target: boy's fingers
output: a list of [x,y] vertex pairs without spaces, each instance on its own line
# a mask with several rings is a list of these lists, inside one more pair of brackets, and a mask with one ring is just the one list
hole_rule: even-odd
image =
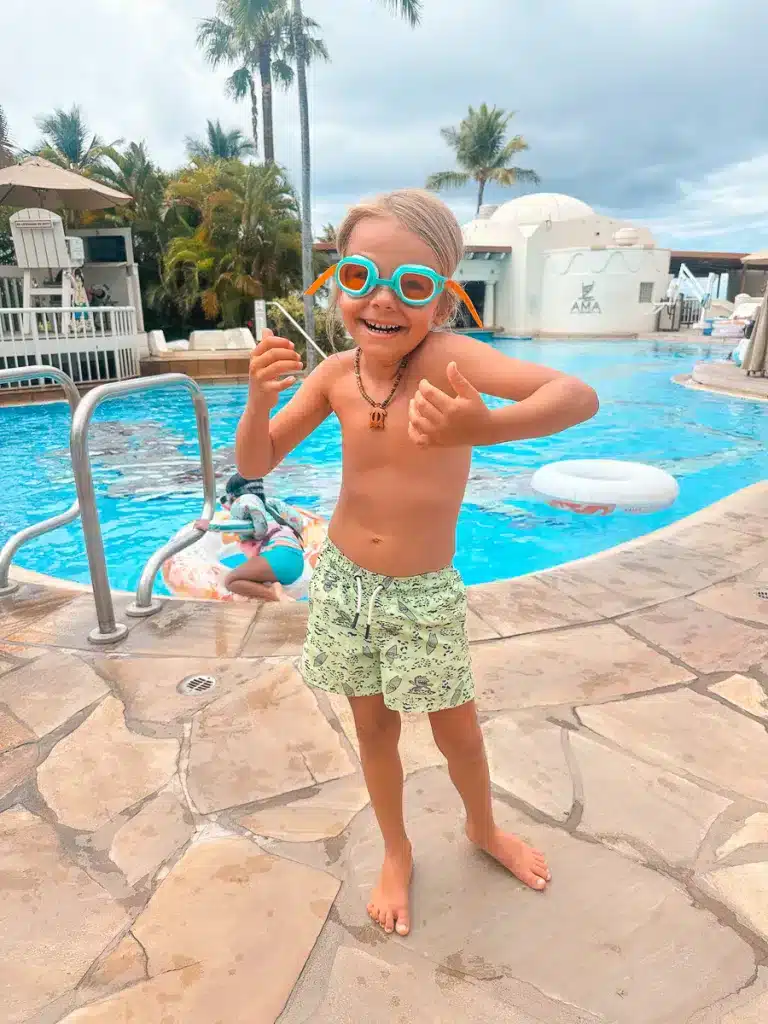
[[438,426],[443,420],[443,414],[423,396],[421,392],[417,391],[411,403],[411,408],[415,410],[427,420]]
[[252,361],[251,368],[254,370],[265,370],[271,368],[274,364],[284,365],[288,365],[294,368],[301,366],[301,359],[299,355],[283,348],[272,349],[262,354]]
[[301,365],[291,361],[271,363],[268,367],[262,368],[255,375],[258,380],[264,383],[275,380],[280,377],[290,374],[293,375],[301,368]]
[[408,435],[410,440],[418,446],[423,447],[429,445],[429,440],[428,436],[420,432],[413,424],[409,422],[408,429]]
[[417,432],[427,435],[431,433],[433,429],[433,424],[416,410],[412,409],[409,415],[409,422]]
[[442,412],[448,412],[453,404],[454,400],[425,379],[420,382],[418,389],[419,393],[432,405]]

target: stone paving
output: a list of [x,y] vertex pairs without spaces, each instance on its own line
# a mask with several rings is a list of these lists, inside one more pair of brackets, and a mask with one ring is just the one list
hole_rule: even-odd
[[749,375],[734,363],[723,360],[696,363],[690,374],[676,378],[677,382],[692,388],[747,398],[768,400],[768,377]]
[[[364,907],[382,855],[360,770],[348,704],[306,690],[294,669],[305,623],[301,606],[238,606],[169,602],[155,618],[130,623],[129,638],[116,649],[96,651],[84,638],[93,621],[92,601],[80,591],[28,583],[0,605],[0,1017],[9,1024],[380,1024],[486,1024],[766,1024],[768,1007],[768,601],[756,595],[761,578],[768,588],[768,483],[757,485],[667,530],[597,557],[540,575],[471,589],[469,619],[481,711],[501,821],[547,850],[555,880],[544,896],[525,889],[463,840],[460,806],[424,719],[407,717],[403,735],[408,817],[416,852],[413,933],[406,939],[385,936],[368,922]],[[181,679],[200,672],[216,677],[215,688],[188,696],[176,691]]]

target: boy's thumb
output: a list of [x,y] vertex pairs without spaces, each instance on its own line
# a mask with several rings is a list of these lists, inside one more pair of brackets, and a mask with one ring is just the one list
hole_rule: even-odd
[[447,375],[450,383],[458,396],[467,398],[472,396],[477,393],[475,388],[460,372],[455,362],[451,362],[447,368]]
[[274,337],[274,332],[270,328],[266,327],[262,329],[261,336],[261,342],[269,338]]

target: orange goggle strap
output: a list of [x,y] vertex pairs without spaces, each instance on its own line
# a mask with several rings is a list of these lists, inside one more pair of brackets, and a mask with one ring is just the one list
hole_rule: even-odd
[[[473,318],[479,328],[483,329],[484,325],[472,301],[461,284],[453,280],[447,280],[444,287],[449,290],[461,300],[466,306]],[[317,279],[305,292],[306,295],[313,295],[334,276],[338,264],[334,264],[321,274]]]
[[339,263],[333,265],[323,272],[310,287],[306,289],[304,295],[313,295],[325,284],[332,278]]
[[455,295],[464,303],[478,326],[481,330],[484,329],[484,325],[472,301],[461,284],[453,280],[447,280],[445,285],[446,289],[451,291]]

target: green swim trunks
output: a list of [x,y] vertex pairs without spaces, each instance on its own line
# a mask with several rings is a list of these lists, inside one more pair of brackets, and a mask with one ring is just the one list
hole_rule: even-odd
[[310,583],[310,614],[306,641],[301,660],[301,672],[309,686],[350,697],[383,694],[386,706],[401,712],[432,712],[464,704],[475,696],[466,629],[466,595],[459,573],[452,568],[413,577],[386,577],[358,567],[345,556],[329,541],[319,558]]

